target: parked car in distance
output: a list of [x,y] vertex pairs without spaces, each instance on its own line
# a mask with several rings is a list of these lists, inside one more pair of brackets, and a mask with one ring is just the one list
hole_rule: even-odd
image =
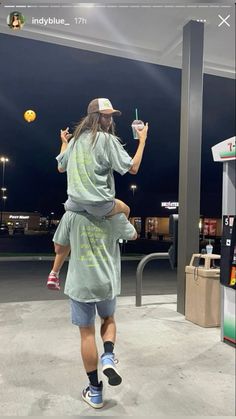
[[2,223],[0,226],[0,236],[9,236],[9,230],[7,225]]
[[24,235],[25,233],[24,227],[22,226],[14,226],[13,231],[13,235]]

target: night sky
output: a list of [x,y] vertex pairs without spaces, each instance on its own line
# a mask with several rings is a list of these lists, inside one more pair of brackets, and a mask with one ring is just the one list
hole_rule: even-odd
[[[88,102],[96,97],[109,97],[114,107],[122,111],[122,116],[115,119],[118,134],[126,145],[127,151],[133,156],[137,143],[132,137],[130,124],[134,118],[134,108],[138,108],[140,118],[149,124],[149,133],[142,164],[139,173],[135,176],[128,174],[124,176],[116,175],[116,183],[117,197],[123,200],[132,207],[134,215],[150,216],[169,215],[170,211],[161,209],[161,201],[178,200],[178,180],[180,119],[181,72],[177,69],[94,53],[48,43],[0,34],[0,53],[1,59],[0,76],[0,109],[1,121],[0,154],[9,157],[10,161],[6,168],[7,203],[5,207],[6,211],[38,211],[47,216],[52,211],[60,217],[63,212],[62,202],[66,201],[66,175],[58,172],[55,158],[60,148],[60,128],[72,127],[85,115]],[[222,164],[212,162],[211,147],[217,143],[235,135],[234,114],[234,80],[220,77],[204,75],[202,158],[202,175],[201,216],[221,217],[221,198]],[[38,114],[35,122],[27,123],[22,116],[27,109],[33,109]],[[137,184],[138,188],[133,198],[130,188],[131,183]]]

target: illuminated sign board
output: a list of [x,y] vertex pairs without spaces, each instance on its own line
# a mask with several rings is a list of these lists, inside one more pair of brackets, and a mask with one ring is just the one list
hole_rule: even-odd
[[232,137],[219,143],[212,147],[213,160],[216,161],[226,161],[235,160],[236,158],[236,154],[235,137]]
[[29,216],[19,215],[9,215],[9,219],[21,219],[22,220],[31,218]]
[[168,201],[170,202],[161,202],[161,207],[164,207],[168,209],[176,209],[179,205],[179,203],[177,202],[172,202]]

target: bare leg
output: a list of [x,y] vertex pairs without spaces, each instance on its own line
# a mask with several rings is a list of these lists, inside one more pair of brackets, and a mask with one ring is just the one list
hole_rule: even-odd
[[82,394],[82,398],[90,405],[95,408],[99,408],[103,407],[102,391],[103,387],[102,382],[98,383],[97,371],[98,367],[98,355],[96,343],[95,338],[95,325],[85,327],[79,327],[81,338],[81,354],[85,370],[89,379],[89,387],[83,390]]
[[58,272],[59,272],[67,256],[69,255],[70,251],[70,246],[62,246],[56,243],[54,245],[56,255],[55,258],[52,270],[57,273]]
[[81,354],[84,366],[86,372],[90,372],[96,370],[97,370],[98,360],[98,355],[95,338],[95,328],[94,326],[90,326],[88,327],[81,327],[79,328],[81,337]]
[[113,316],[111,316],[101,320],[102,322],[100,331],[103,342],[109,341],[115,343],[116,337],[116,324]]
[[[113,352],[113,348],[111,352],[107,352],[105,351],[101,358],[102,365],[103,367],[103,371],[104,375],[106,375],[108,379],[108,383],[113,386],[117,386],[117,385],[121,384],[122,380],[121,376],[117,370],[115,364],[115,360]],[[103,342],[112,342],[114,345],[116,338],[116,326],[115,321],[113,316],[111,316],[106,318],[102,319],[101,331],[101,335]]]
[[115,200],[115,205],[110,213],[107,214],[107,217],[109,217],[119,213],[124,213],[126,215],[127,219],[129,218],[130,210],[130,209],[123,201],[116,199]]

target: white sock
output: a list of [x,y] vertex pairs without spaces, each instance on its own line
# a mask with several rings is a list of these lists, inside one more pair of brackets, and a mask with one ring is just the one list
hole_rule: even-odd
[[58,272],[52,270],[50,273],[51,274],[53,274],[57,276],[57,278],[59,274],[59,270]]

